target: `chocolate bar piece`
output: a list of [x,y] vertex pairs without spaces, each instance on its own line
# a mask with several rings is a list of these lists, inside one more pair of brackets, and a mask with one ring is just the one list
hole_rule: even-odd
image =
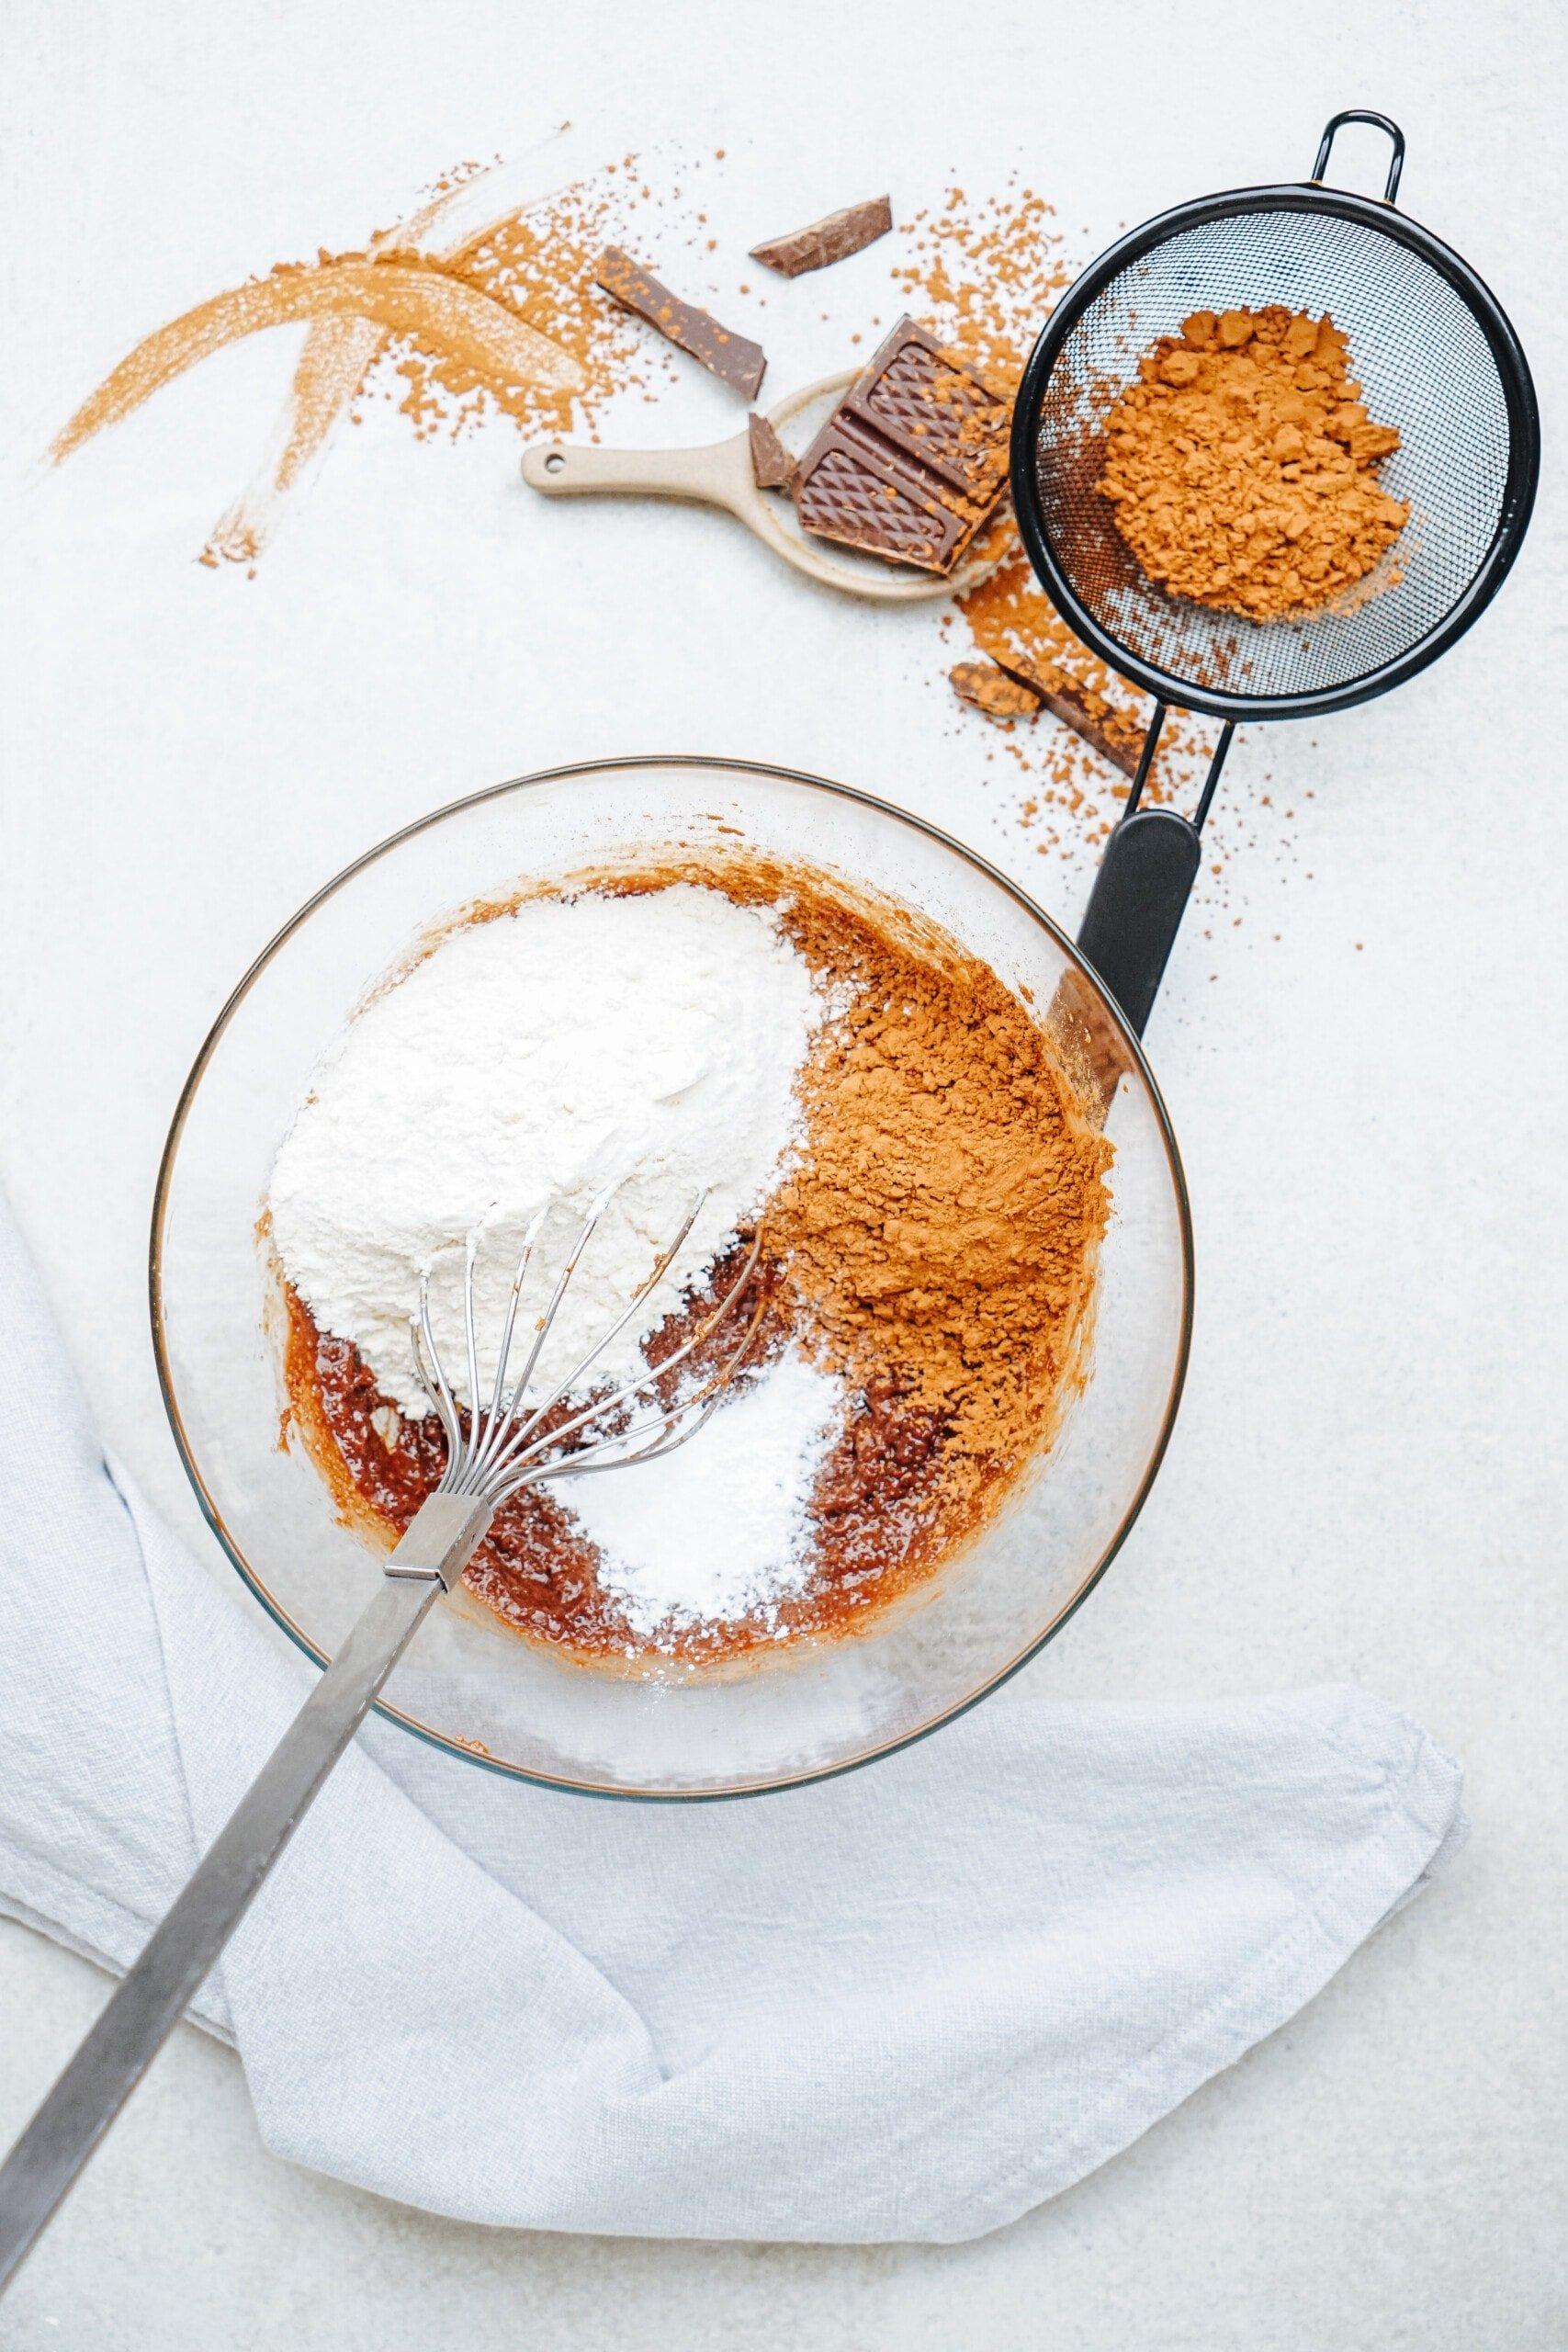
[[600,255],[594,281],[618,303],[639,316],[750,401],[756,399],[767,363],[761,345],[724,327],[706,311],[680,299],[619,248],[608,248]]
[[800,460],[795,496],[803,528],[938,572],[951,569],[1001,496],[1007,475],[1009,420],[1008,404],[912,320],[905,317],[889,334]]
[[[996,656],[997,667],[1083,739],[1106,760],[1131,779],[1136,773],[1140,753],[1138,729],[1128,720],[1129,741],[1114,731],[1108,718],[1096,710],[1089,691],[1062,673],[1052,684],[1021,664],[1005,662]],[[1111,718],[1122,716],[1111,708]]]
[[795,460],[766,416],[754,411],[748,419],[753,475],[760,488],[788,488],[795,479]]
[[917,464],[928,466],[972,501],[992,503],[1007,473],[1010,416],[1008,404],[943,349],[934,338],[907,316],[893,329],[846,397],[843,404]]
[[796,232],[764,242],[750,250],[750,257],[789,278],[829,266],[860,251],[892,231],[890,199],[886,195],[841,209]]
[[877,436],[840,409],[824,426],[799,464],[795,492],[796,511],[804,530],[897,561],[941,572],[949,570],[976,527],[933,492],[932,478],[903,465]]
[[1001,721],[1037,715],[1042,706],[1043,696],[993,662],[957,663],[950,673],[950,681],[957,694],[988,717]]

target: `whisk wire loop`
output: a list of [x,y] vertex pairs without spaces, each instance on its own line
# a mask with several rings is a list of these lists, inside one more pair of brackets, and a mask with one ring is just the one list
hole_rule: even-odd
[[[671,1270],[708,1195],[700,1191],[623,1308],[572,1366],[536,1402],[524,1402],[584,1252],[620,1184],[619,1180],[596,1196],[584,1216],[533,1331],[522,1366],[508,1379],[525,1283],[551,1204],[547,1204],[529,1221],[513,1276],[488,1404],[481,1407],[475,1280],[480,1254],[478,1232],[465,1239],[463,1261],[462,1339],[470,1405],[465,1415],[443,1363],[433,1324],[428,1271],[422,1279],[418,1310],[409,1322],[414,1372],[446,1439],[447,1464],[436,1492],[478,1498],[493,1509],[527,1485],[649,1461],[688,1442],[712,1415],[756,1343],[767,1305],[759,1292],[736,1343],[686,1396],[671,1395],[671,1383],[715,1338],[750,1289],[761,1259],[762,1233],[754,1232],[739,1268],[708,1315],[658,1363],[596,1394],[551,1427],[549,1416],[577,1390]],[[614,1417],[652,1396],[656,1408],[616,1428]],[[571,1442],[596,1423],[608,1425],[575,1447]]]

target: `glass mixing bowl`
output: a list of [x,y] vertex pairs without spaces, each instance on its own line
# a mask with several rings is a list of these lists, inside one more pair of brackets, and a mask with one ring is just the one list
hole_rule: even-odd
[[286,925],[240,983],[208,1036],[177,1105],[159,1174],[151,1241],[151,1306],[159,1373],[175,1438],[203,1510],[240,1573],[272,1616],[317,1663],[325,1665],[377,1584],[378,1559],[335,1521],[327,1490],[301,1449],[279,1444],[281,1391],[275,1351],[263,1325],[267,1283],[256,1230],[274,1155],[321,1056],[374,982],[436,918],[535,877],[647,855],[650,844],[732,852],[738,844],[868,885],[931,918],[1043,1009],[1065,999],[1087,1017],[1097,1069],[1115,1085],[1108,1115],[1113,1208],[1100,1266],[1090,1374],[1055,1442],[969,1549],[866,1634],[721,1681],[638,1680],[581,1670],[528,1645],[475,1609],[448,1601],[434,1611],[388,1684],[381,1712],[436,1745],[502,1773],[594,1793],[696,1799],[789,1786],[872,1760],[931,1730],[993,1690],[1056,1632],[1109,1565],[1134,1521],[1168,1440],[1186,1365],[1190,1322],[1191,1236],[1183,1175],[1167,1113],[1138,1043],[1068,939],[1022,892],[970,851],[913,816],[850,788],[786,770],[695,758],[643,758],[561,768],[500,786],[447,807],[380,844],[331,882]]

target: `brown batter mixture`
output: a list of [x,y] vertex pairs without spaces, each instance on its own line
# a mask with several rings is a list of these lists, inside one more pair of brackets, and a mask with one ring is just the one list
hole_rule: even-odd
[[[760,1362],[795,1337],[852,1384],[851,1410],[809,1504],[810,1585],[761,1619],[680,1629],[650,1646],[599,1577],[599,1555],[547,1487],[522,1492],[502,1510],[465,1579],[468,1594],[516,1632],[590,1663],[628,1668],[660,1659],[706,1667],[856,1629],[948,1559],[995,1510],[1020,1473],[1051,1439],[1082,1371],[1110,1151],[1037,1021],[990,970],[906,910],[864,905],[821,878],[739,858],[594,879],[596,888],[627,892],[697,881],[743,902],[780,904],[783,927],[816,971],[847,989],[849,1008],[822,1030],[800,1080],[807,1146],[764,1216],[769,1295]],[[412,1425],[384,1398],[353,1345],[318,1329],[305,1304],[290,1292],[284,1367],[294,1422],[351,1521],[389,1542],[440,1478],[446,1444],[434,1417]],[[685,1301],[647,1347],[654,1364],[682,1340],[725,1291],[734,1260],[716,1265],[706,1295]]]

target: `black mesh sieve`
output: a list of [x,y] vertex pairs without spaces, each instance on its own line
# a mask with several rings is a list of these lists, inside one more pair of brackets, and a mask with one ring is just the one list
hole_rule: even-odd
[[[1066,618],[1107,661],[1160,697],[1233,718],[1303,715],[1366,698],[1417,670],[1466,628],[1502,582],[1528,523],[1539,462],[1539,428],[1529,371],[1509,324],[1487,289],[1454,254],[1387,204],[1305,185],[1241,191],[1179,209],[1127,238],[1073,289],[1042,336],[1021,390],[1014,435],[1013,485],[1021,532],[1036,568]],[[1098,492],[1107,412],[1151,344],[1193,311],[1273,304],[1331,315],[1348,335],[1352,368],[1373,420],[1399,427],[1403,445],[1381,468],[1382,485],[1411,506],[1410,519],[1384,567],[1335,610],[1265,625],[1172,598],[1145,578],[1115,528],[1111,503]]]
[[[1032,565],[1063,616],[1094,652],[1156,698],[1125,807],[1106,844],[1079,932],[1079,947],[1136,1032],[1149,1017],[1201,861],[1202,829],[1238,719],[1306,717],[1367,699],[1414,673],[1456,639],[1491,600],[1517,553],[1530,515],[1540,462],[1539,418],[1528,365],[1508,321],[1486,287],[1450,247],[1394,209],[1405,148],[1400,128],[1382,114],[1350,108],[1326,125],[1310,182],[1218,194],[1164,214],[1120,242],[1075,285],[1043,331],[1024,372],[1014,410],[1010,474],[1017,524]],[[1382,568],[1331,609],[1265,624],[1169,596],[1146,578],[1116,530],[1112,503],[1100,493],[1107,414],[1150,346],[1195,311],[1272,306],[1331,316],[1347,335],[1353,374],[1375,422],[1399,427],[1401,446],[1380,469],[1383,487],[1410,505],[1410,517]],[[1143,799],[1167,709],[1175,703],[1224,718],[1193,816]],[[1382,202],[1323,186],[1337,131],[1350,121],[1380,129],[1393,151]]]

